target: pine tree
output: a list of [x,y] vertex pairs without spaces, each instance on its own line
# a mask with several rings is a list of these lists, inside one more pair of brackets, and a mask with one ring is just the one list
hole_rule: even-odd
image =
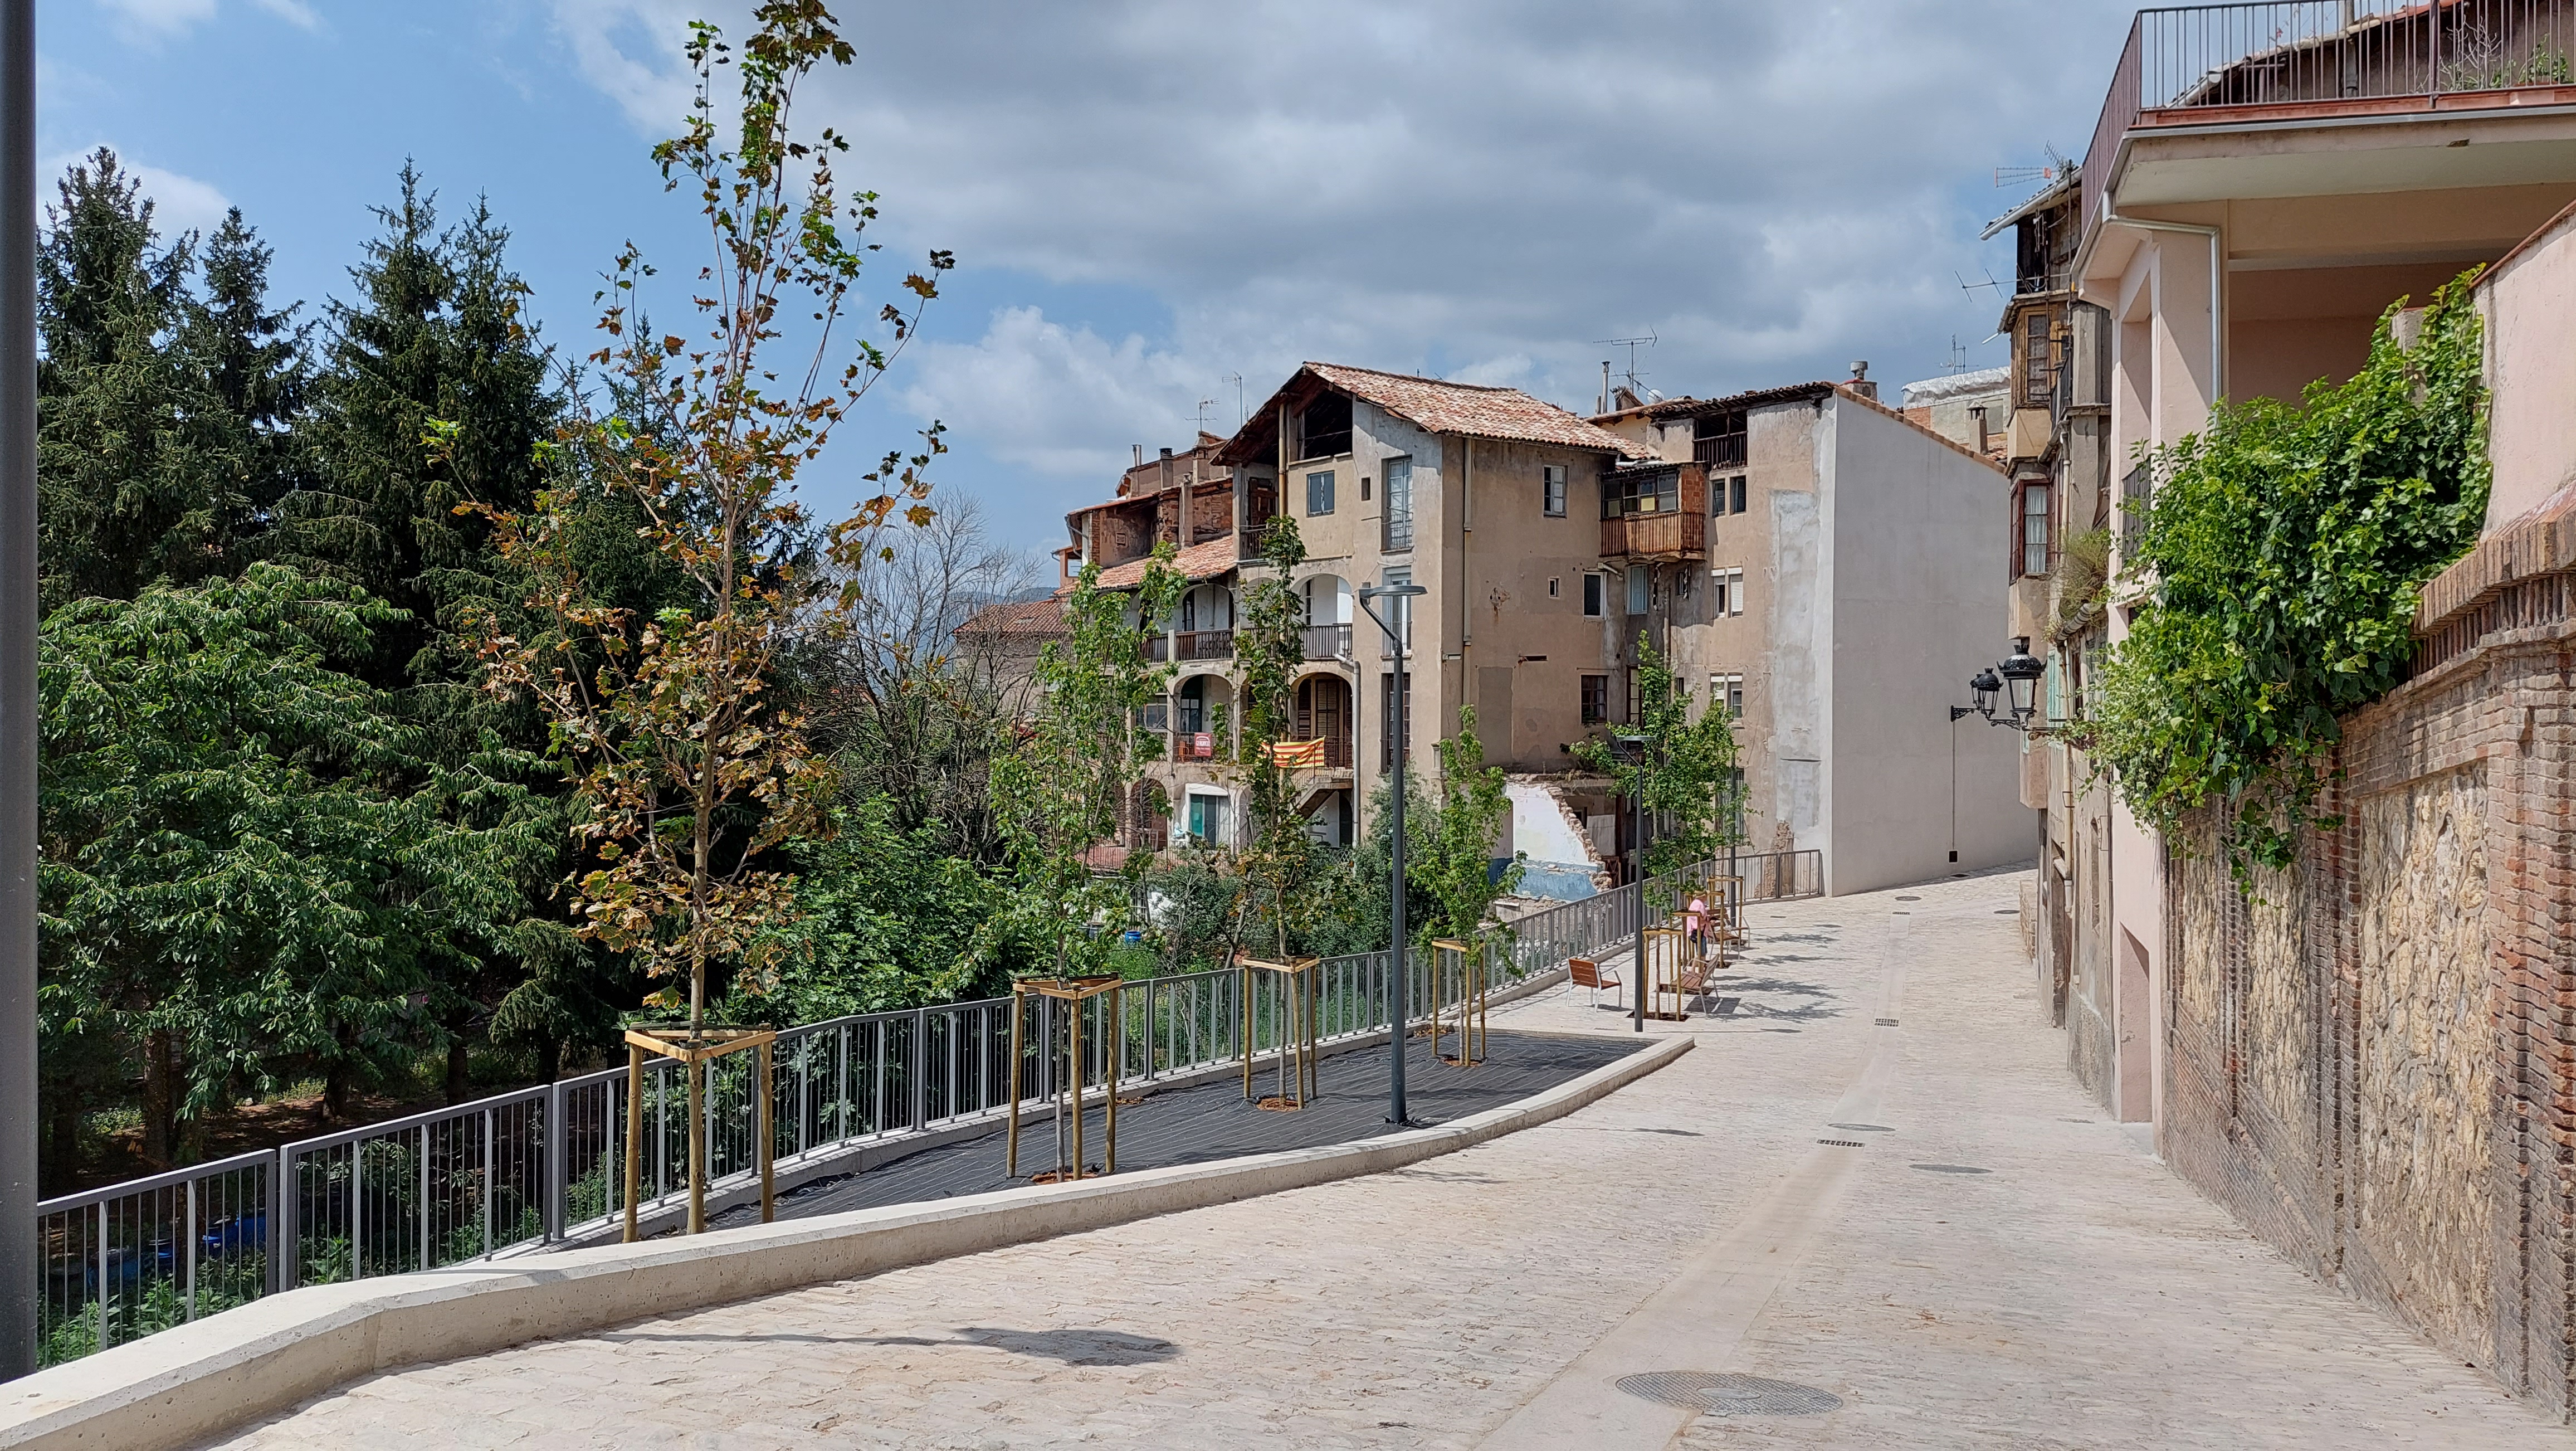
[[77,597],[130,598],[155,581],[184,585],[237,572],[253,548],[267,509],[284,490],[289,455],[283,438],[301,400],[301,335],[292,329],[292,310],[270,311],[265,296],[267,252],[236,210],[203,249],[205,294],[191,289],[199,268],[199,243],[193,232],[163,243],[138,181],[103,147],[62,180],[39,261],[41,605],[47,612]]

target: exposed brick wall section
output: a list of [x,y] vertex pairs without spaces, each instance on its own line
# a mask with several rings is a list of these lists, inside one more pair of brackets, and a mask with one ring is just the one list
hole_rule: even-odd
[[2178,839],[2168,878],[2164,1142],[2168,1161],[2270,1242],[2326,1280],[2392,1312],[2524,1397],[2569,1418],[2576,1405],[2576,825],[2576,500],[2504,529],[2426,589],[2413,680],[2348,720],[2326,808],[2343,822],[2306,840],[2293,871],[2240,892],[2202,829]]

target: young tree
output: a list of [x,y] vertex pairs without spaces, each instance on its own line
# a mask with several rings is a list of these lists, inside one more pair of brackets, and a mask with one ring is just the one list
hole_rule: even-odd
[[[875,342],[837,339],[868,253],[874,193],[843,194],[833,168],[848,142],[828,127],[810,141],[789,128],[796,88],[816,66],[855,58],[819,0],[769,0],[737,59],[714,25],[693,23],[686,53],[697,83],[683,133],[653,148],[668,186],[694,185],[718,260],[700,271],[694,304],[704,330],[698,341],[654,329],[639,298],[653,270],[630,243],[603,290],[605,345],[595,355],[630,412],[576,415],[555,454],[633,506],[654,552],[685,584],[689,600],[649,615],[602,601],[584,573],[582,492],[575,482],[544,488],[525,512],[482,501],[504,555],[536,582],[529,604],[544,630],[523,639],[490,607],[474,607],[489,689],[502,696],[533,695],[547,716],[583,807],[573,834],[587,861],[573,884],[579,932],[643,962],[670,1007],[685,999],[692,1035],[704,1029],[710,968],[726,964],[759,980],[780,958],[796,882],[769,854],[788,838],[825,827],[830,772],[771,694],[775,670],[800,631],[832,629],[857,591],[853,573],[836,592],[804,556],[813,531],[794,482],[892,360]],[[827,535],[828,552],[849,572],[882,548],[883,530],[926,518],[927,464],[940,447],[936,424],[922,454],[891,453],[867,478],[881,490]],[[903,279],[914,308],[881,313],[900,348],[951,258],[933,252],[927,269]],[[714,120],[716,80],[730,66],[740,77],[739,127],[727,138]],[[791,309],[811,350],[791,361],[774,357]],[[457,439],[450,419],[431,430],[447,448]]]
[[1494,870],[1493,848],[1509,822],[1511,809],[1503,770],[1485,766],[1474,706],[1460,707],[1458,733],[1434,744],[1439,768],[1438,791],[1418,847],[1408,841],[1408,876],[1419,881],[1434,905],[1434,912],[1418,919],[1422,940],[1443,937],[1470,942],[1482,937],[1494,900],[1516,890],[1525,868],[1517,852],[1500,872]]
[[1635,732],[1643,747],[1635,759],[1625,759],[1597,738],[1578,743],[1575,754],[1582,762],[1615,778],[1622,793],[1634,799],[1652,832],[1644,851],[1644,874],[1655,875],[1702,862],[1741,842],[1740,786],[1732,715],[1715,697],[1694,720],[1691,693],[1641,632],[1638,643],[1640,716]]
[[1310,915],[1314,897],[1307,890],[1320,863],[1320,851],[1296,805],[1296,779],[1279,754],[1293,736],[1295,683],[1304,659],[1305,604],[1290,579],[1306,552],[1293,517],[1282,514],[1271,519],[1262,536],[1260,562],[1269,571],[1245,585],[1233,640],[1242,705],[1240,761],[1248,779],[1254,838],[1240,860],[1250,912],[1264,928],[1276,960],[1287,961],[1296,927]]
[[1006,924],[1043,948],[1058,976],[1099,972],[1114,944],[1114,934],[1091,929],[1120,919],[1132,896],[1132,882],[1105,881],[1092,871],[1089,851],[1117,831],[1120,804],[1137,780],[1131,744],[1136,712],[1167,688],[1169,669],[1145,661],[1143,630],[1172,611],[1186,582],[1169,564],[1174,548],[1158,544],[1134,593],[1100,589],[1098,564],[1086,565],[1064,607],[1064,634],[1042,648],[1036,673],[1042,703],[1016,750],[994,762],[993,792],[1016,883]]

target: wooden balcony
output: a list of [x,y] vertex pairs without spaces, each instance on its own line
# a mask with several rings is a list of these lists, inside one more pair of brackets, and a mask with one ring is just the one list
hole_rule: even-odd
[[1703,560],[1707,555],[1708,519],[1703,511],[1678,510],[1668,513],[1638,513],[1601,521],[1600,554],[1605,559]]

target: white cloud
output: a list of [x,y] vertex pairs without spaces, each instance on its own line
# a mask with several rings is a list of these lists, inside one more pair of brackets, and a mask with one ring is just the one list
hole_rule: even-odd
[[[1231,6],[1164,0],[1073,6],[842,6],[858,64],[813,78],[799,108],[854,139],[844,178],[882,192],[889,253],[954,248],[965,279],[1006,269],[1082,296],[1145,297],[1168,329],[1137,338],[1124,318],[1092,328],[1071,302],[997,312],[980,339],[916,351],[903,401],[1030,469],[1115,467],[1131,442],[1182,442],[1195,399],[1233,391],[1221,378],[1240,371],[1255,402],[1299,359],[1322,358],[1512,383],[1571,406],[1590,403],[1607,337],[1660,335],[1638,365],[1662,392],[1702,394],[1841,374],[1857,358],[1891,383],[1939,370],[1954,332],[1972,343],[1991,332],[1996,299],[1959,290],[1994,254],[1974,233],[2019,196],[1983,188],[1987,170],[2088,136],[2127,12],[2036,0],[1913,3],[1644,0],[1610,10],[1530,0],[1280,0]],[[666,135],[687,101],[677,44],[695,0],[553,0],[555,21],[586,75],[647,135]],[[737,34],[749,7],[735,0],[716,9]]]
[[[214,19],[219,9],[218,0],[101,0],[104,5],[118,16],[120,33],[133,42],[152,44],[183,37],[199,25]],[[319,15],[303,0],[250,0],[256,8],[308,31],[320,29]]]

